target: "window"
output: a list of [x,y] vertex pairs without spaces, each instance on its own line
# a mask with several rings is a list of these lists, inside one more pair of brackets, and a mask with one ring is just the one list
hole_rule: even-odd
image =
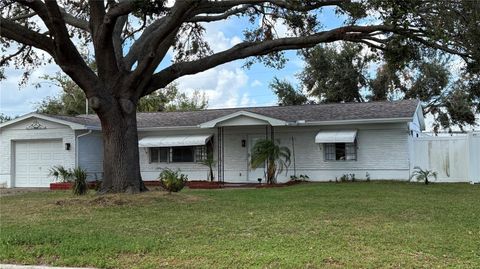
[[200,162],[206,160],[208,156],[207,149],[207,147],[205,146],[199,146],[195,148],[195,160],[196,162]]
[[339,161],[352,160],[356,160],[357,158],[356,145],[355,143],[327,143],[329,144],[325,144],[325,160],[327,161],[331,161],[335,160]]
[[169,150],[169,148],[150,148],[150,162],[168,162]]
[[155,148],[150,148],[150,163],[162,163],[173,162],[171,163],[180,162],[199,162],[206,159],[208,154],[206,146],[186,146],[182,147],[177,147]]
[[173,147],[171,151],[171,161],[174,162],[193,162],[194,160],[194,147]]

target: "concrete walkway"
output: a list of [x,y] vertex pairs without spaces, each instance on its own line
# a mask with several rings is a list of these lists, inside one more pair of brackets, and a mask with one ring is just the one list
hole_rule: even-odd
[[23,265],[5,264],[0,264],[0,269],[96,269],[94,268],[89,268],[71,267],[56,267],[41,265],[37,266],[27,265]]

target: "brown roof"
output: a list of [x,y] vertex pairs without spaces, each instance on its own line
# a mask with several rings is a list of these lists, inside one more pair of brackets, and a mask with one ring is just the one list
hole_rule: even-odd
[[[381,119],[406,118],[413,117],[419,102],[418,100],[404,100],[391,102],[385,101],[377,102],[355,103],[342,103],[311,105],[289,106],[251,107],[219,109],[210,109],[198,111],[168,112],[137,113],[138,128],[157,127],[171,127],[194,126],[240,111],[246,111],[281,120],[289,122],[295,122],[301,120],[308,122],[337,121],[342,120],[358,120]],[[88,126],[99,127],[100,123],[98,117],[94,115],[65,116],[51,115],[52,117]]]

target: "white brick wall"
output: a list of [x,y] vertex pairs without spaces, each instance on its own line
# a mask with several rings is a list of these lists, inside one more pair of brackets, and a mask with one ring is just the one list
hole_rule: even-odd
[[[342,126],[315,126],[275,127],[275,139],[280,139],[282,145],[286,146],[292,150],[292,136],[295,142],[295,157],[296,175],[305,174],[315,181],[329,181],[348,173],[354,173],[358,179],[365,178],[367,171],[372,179],[408,179],[410,166],[409,161],[409,138],[407,124],[370,124]],[[63,143],[71,143],[71,149],[65,162],[66,167],[75,167],[75,137],[87,131],[80,131],[75,132],[67,126],[42,120],[38,120],[47,129],[29,130],[25,129],[33,122],[29,119],[0,129],[0,186],[5,185],[10,187],[13,181],[13,173],[11,168],[13,165],[12,152],[14,140],[45,139],[62,139]],[[265,126],[239,126],[237,127],[224,127],[224,155],[225,181],[232,182],[248,182],[248,137],[254,135],[264,136],[266,133]],[[357,129],[357,161],[324,161],[323,144],[315,144],[315,136],[320,130]],[[97,177],[101,177],[103,158],[102,140],[100,132],[94,132],[78,139],[78,165],[90,172],[90,179],[95,179],[95,172]],[[197,163],[149,163],[148,149],[140,148],[140,163],[143,180],[156,180],[159,174],[163,168],[179,169],[188,176],[190,180],[207,180],[208,171],[207,167]],[[216,128],[212,129],[201,129],[140,132],[138,137],[186,134],[214,134],[214,155],[217,159],[217,143]],[[280,182],[287,181],[293,173],[293,163],[289,168],[287,174],[283,173],[278,177]],[[242,147],[241,140],[246,140],[246,147]],[[217,179],[217,168],[214,172]]]
[[[377,124],[372,125],[309,127],[275,127],[275,139],[280,139],[281,144],[288,147],[292,152],[292,136],[294,137],[295,145],[296,175],[305,174],[315,181],[329,181],[348,173],[354,173],[357,178],[365,178],[367,171],[372,179],[399,179],[406,180],[409,176],[408,131],[406,124]],[[247,139],[249,135],[265,135],[265,127],[225,127],[225,180],[235,182],[247,182],[247,148],[241,148],[241,139]],[[357,161],[324,161],[323,144],[315,144],[315,136],[320,130],[358,129],[357,140]],[[293,162],[286,173],[279,175],[278,181],[283,182],[288,180],[293,173]]]

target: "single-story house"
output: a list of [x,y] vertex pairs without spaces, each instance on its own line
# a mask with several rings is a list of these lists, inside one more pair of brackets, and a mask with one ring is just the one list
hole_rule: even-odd
[[[406,101],[285,106],[212,109],[190,112],[172,112],[138,113],[138,126],[141,173],[144,180],[156,180],[162,169],[167,168],[179,169],[191,180],[207,180],[208,168],[200,163],[210,152],[216,160],[215,180],[240,183],[257,182],[265,177],[264,168],[251,169],[249,162],[252,147],[258,139],[272,138],[289,148],[292,154],[290,167],[278,177],[278,182],[286,182],[294,175],[306,175],[313,181],[329,181],[347,174],[354,174],[358,178],[407,180],[412,170],[412,139],[426,127],[419,100],[404,100]],[[91,180],[102,178],[103,149],[100,122],[96,115],[62,116],[31,113],[0,125],[0,185],[7,187],[46,187],[53,179],[47,175],[53,165],[62,165],[66,167],[81,167],[87,170]]]

